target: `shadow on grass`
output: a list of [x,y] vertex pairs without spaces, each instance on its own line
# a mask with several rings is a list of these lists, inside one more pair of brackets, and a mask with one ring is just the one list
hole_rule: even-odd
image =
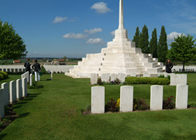
[[22,118],[27,116],[31,113],[28,112],[26,113],[19,114],[18,118]]
[[2,139],[8,134],[0,134],[0,139]]
[[20,108],[22,105],[27,103],[32,100],[36,97],[42,93],[32,93],[34,94],[29,93],[27,97],[18,102],[16,102],[12,108],[15,109]]

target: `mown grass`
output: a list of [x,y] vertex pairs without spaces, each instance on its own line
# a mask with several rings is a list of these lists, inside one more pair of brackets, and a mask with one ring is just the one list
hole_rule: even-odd
[[[195,139],[196,135],[196,109],[178,110],[150,111],[126,113],[97,114],[95,115],[82,115],[81,110],[86,108],[91,102],[90,94],[91,90],[90,79],[73,79],[62,74],[54,74],[53,80],[49,81],[50,75],[46,74],[41,77],[41,81],[37,83],[43,87],[41,88],[28,90],[29,96],[23,100],[16,103],[13,108],[19,116],[16,120],[3,131],[0,134],[0,139],[11,140],[18,140],[57,139],[55,140],[64,139],[68,140],[73,139],[85,140],[116,139],[128,140],[131,139],[161,139],[165,140],[172,139]],[[196,103],[196,74],[188,74],[189,96],[189,103]],[[149,103],[150,93],[150,85],[134,85],[134,96],[136,97],[145,98]],[[120,95],[120,85],[105,85],[106,102],[112,98],[117,100]],[[172,95],[175,96],[175,86],[164,86],[164,99]],[[5,80],[8,81],[19,79],[20,75],[10,75],[10,78]],[[0,81],[1,83],[5,81]]]

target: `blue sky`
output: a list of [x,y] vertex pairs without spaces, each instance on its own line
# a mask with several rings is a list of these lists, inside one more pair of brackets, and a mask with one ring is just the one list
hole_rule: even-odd
[[[85,57],[87,53],[100,53],[102,48],[106,47],[107,42],[112,41],[113,37],[112,32],[118,28],[119,0],[0,0],[0,19],[4,22],[6,21],[13,25],[15,30],[24,40],[29,57],[61,57],[65,56],[70,57]],[[160,35],[161,26],[164,25],[168,36],[168,44],[172,41],[174,36],[184,33],[185,35],[189,34],[196,37],[196,0],[124,0],[124,23],[125,27],[128,31],[128,36],[130,40],[132,40],[137,26],[139,27],[141,32],[143,26],[147,25],[150,37],[154,28],[157,28],[157,35]]]

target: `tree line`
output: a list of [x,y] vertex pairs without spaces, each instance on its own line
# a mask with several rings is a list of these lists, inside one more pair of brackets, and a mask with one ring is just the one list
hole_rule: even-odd
[[168,49],[167,38],[167,34],[163,25],[161,28],[161,32],[159,37],[159,41],[157,38],[157,31],[155,27],[153,31],[152,32],[152,36],[150,42],[149,41],[148,29],[146,25],[144,25],[143,29],[142,27],[142,32],[139,31],[139,27],[136,28],[136,31],[132,41],[134,41],[137,48],[141,48],[142,52],[145,53],[151,53],[155,59],[157,57],[159,62],[163,62],[165,63],[167,59],[171,59],[173,61],[179,61],[182,63],[183,67],[183,72],[185,64],[192,60],[195,61],[196,59],[196,43],[195,45],[196,39],[192,36],[188,34],[186,37],[184,34],[181,34],[181,36],[177,36],[171,44],[168,45],[172,48]]
[[139,31],[139,27],[136,28],[136,31],[132,41],[134,41],[137,48],[141,48],[143,54],[144,53],[150,53],[152,54],[154,58],[158,58],[158,61],[161,62],[165,62],[167,58],[168,47],[167,42],[167,36],[164,25],[161,28],[161,32],[159,37],[159,41],[157,41],[157,32],[156,28],[154,28],[150,42],[149,41],[148,29],[146,25],[144,25],[143,29],[142,27],[142,32]]

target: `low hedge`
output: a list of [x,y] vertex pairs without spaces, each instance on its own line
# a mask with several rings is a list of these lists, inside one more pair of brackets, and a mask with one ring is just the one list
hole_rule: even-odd
[[6,72],[0,71],[0,80],[7,78],[8,78],[8,74]]
[[126,77],[125,82],[128,84],[153,84],[164,85],[168,85],[170,82],[171,81],[167,78],[163,78],[149,77],[139,77],[141,78],[135,77]]

